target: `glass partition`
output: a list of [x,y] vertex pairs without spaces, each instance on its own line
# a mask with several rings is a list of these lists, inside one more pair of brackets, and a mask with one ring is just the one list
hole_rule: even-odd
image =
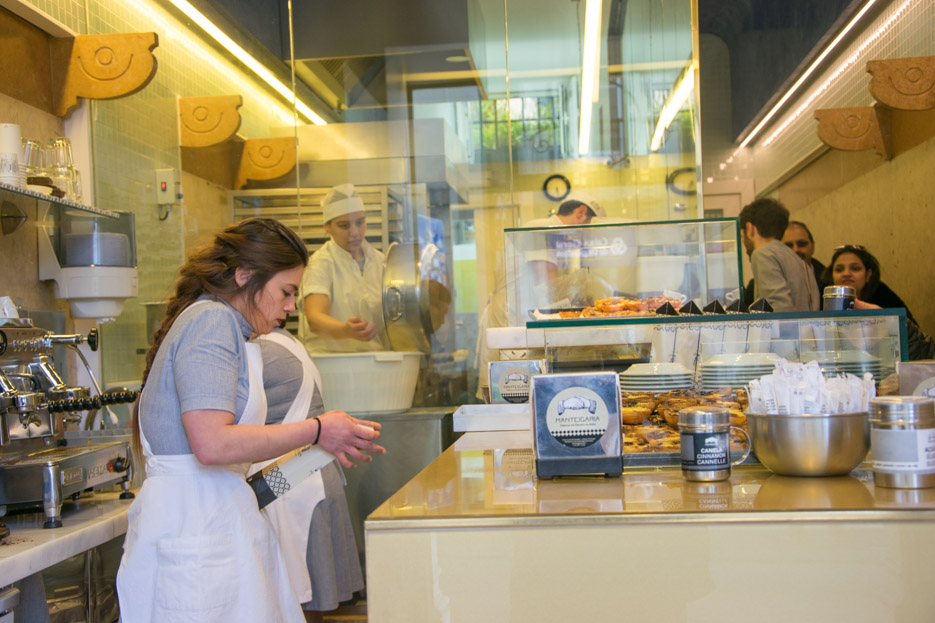
[[[549,372],[561,371],[571,362],[588,361],[591,369],[619,369],[624,390],[640,387],[645,390],[694,389],[706,392],[741,388],[752,379],[771,372],[776,361],[782,358],[795,362],[817,361],[825,376],[846,373],[861,375],[871,373],[877,383],[895,371],[897,362],[906,360],[908,353],[905,310],[899,309],[766,314],[762,313],[688,316],[654,316],[639,318],[602,318],[532,321],[526,327],[543,329],[546,366]],[[628,382],[626,372],[635,363],[659,364],[650,371],[642,371]]]
[[557,228],[510,229],[505,232],[504,259],[507,271],[509,325],[515,326],[559,312],[604,316],[653,311],[668,299],[678,309],[691,300],[700,308],[717,299],[725,306],[741,295],[739,225],[736,219],[703,220],[580,226]]

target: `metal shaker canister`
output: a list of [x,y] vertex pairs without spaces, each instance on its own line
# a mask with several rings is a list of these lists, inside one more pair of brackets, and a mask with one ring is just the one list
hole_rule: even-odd
[[871,399],[871,441],[874,481],[877,486],[908,489],[935,487],[935,399],[918,396],[887,396]]
[[823,295],[822,310],[849,310],[854,308],[856,297],[856,292],[855,288],[847,286],[836,286],[832,285],[824,288]]
[[[687,480],[705,482],[721,481],[729,478],[732,466],[743,462],[749,455],[751,446],[749,437],[743,429],[730,425],[729,411],[725,408],[713,406],[697,406],[679,410],[680,449],[682,472],[683,477]],[[729,432],[732,428],[743,434],[747,441],[747,449],[739,460],[731,462],[729,450]]]

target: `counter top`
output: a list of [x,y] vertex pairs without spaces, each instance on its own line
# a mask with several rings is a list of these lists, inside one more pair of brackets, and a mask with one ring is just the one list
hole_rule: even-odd
[[871,467],[867,462],[847,476],[827,478],[795,478],[776,475],[758,464],[735,467],[729,481],[700,483],[683,480],[679,467],[625,468],[622,478],[584,477],[557,478],[551,481],[537,479],[529,432],[467,433],[428,467],[373,512],[367,520],[367,530],[473,526],[564,525],[571,523],[658,522],[733,522],[886,520],[935,521],[935,489],[898,490],[874,486]]
[[77,501],[66,501],[62,510],[62,528],[46,529],[42,527],[46,519],[43,512],[15,513],[0,519],[10,530],[10,535],[0,542],[0,586],[5,586],[73,556],[126,533],[128,522],[127,515],[132,499],[124,500],[119,499],[120,492],[95,492],[91,497],[83,497]]

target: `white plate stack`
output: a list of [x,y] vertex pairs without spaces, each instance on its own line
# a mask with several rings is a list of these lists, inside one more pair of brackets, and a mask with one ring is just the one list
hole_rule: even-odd
[[633,365],[620,374],[621,388],[623,392],[664,392],[683,389],[691,389],[693,385],[693,374],[692,370],[680,363],[646,363]]
[[859,377],[868,372],[872,374],[877,383],[883,378],[894,371],[893,366],[887,366],[880,358],[876,357],[865,351],[826,351],[822,352],[808,351],[802,351],[801,356],[802,362],[817,361],[823,373],[826,377],[849,373]]
[[711,357],[701,365],[701,387],[703,391],[712,391],[725,388],[740,388],[747,384],[750,380],[757,379],[772,372],[780,356],[773,353],[729,353]]

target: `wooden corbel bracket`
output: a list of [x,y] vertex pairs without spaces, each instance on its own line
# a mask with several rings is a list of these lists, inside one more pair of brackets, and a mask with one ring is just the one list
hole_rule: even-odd
[[935,108],[935,56],[927,56],[868,61],[867,70],[872,76],[869,88],[872,95],[876,100],[892,108],[906,110],[924,110]]
[[243,102],[241,95],[185,97],[179,99],[180,147],[209,147],[223,143],[235,135],[241,124],[241,117],[238,110]]
[[293,170],[296,165],[296,150],[294,137],[278,137],[274,138],[249,139],[245,141],[235,185],[236,189],[243,188],[249,180],[257,181],[274,179],[285,175]]
[[156,32],[89,35],[79,35],[75,37],[52,38],[50,42],[53,72],[53,111],[57,116],[66,117],[79,105],[78,98],[99,99],[114,99],[135,93],[147,86],[156,74],[157,62],[152,50],[159,45]]
[[818,109],[814,115],[818,121],[818,135],[821,141],[832,148],[849,151],[858,151],[873,149],[886,160],[890,159],[892,154],[890,134],[891,112],[886,107],[875,106],[828,109]]

